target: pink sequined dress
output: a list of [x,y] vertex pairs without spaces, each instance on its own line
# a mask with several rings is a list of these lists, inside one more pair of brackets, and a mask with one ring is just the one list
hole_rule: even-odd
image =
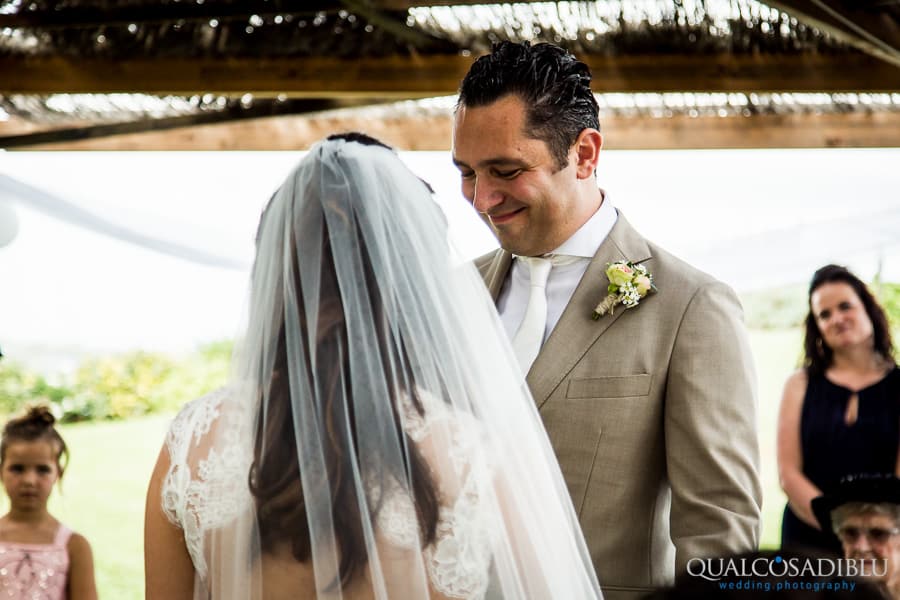
[[17,600],[65,600],[69,560],[67,545],[72,531],[61,523],[52,544],[31,544],[0,541],[0,600],[12,599]]

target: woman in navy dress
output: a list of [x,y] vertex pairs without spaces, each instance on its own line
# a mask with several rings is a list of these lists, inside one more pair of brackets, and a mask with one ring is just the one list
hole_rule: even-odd
[[843,267],[828,264],[814,274],[809,290],[809,312],[806,318],[804,367],[789,377],[785,385],[778,423],[778,462],[780,483],[788,498],[782,524],[782,547],[841,554],[841,545],[832,531],[822,531],[810,507],[813,498],[831,490],[844,476],[861,473],[897,473],[900,444],[900,372],[894,360],[890,331],[885,313],[862,281]]

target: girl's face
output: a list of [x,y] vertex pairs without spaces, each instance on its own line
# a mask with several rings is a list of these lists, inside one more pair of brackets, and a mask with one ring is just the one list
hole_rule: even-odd
[[59,477],[59,471],[54,444],[46,440],[35,440],[33,441],[15,441],[8,444],[0,473],[0,478],[13,508],[25,511],[44,510],[53,486]]

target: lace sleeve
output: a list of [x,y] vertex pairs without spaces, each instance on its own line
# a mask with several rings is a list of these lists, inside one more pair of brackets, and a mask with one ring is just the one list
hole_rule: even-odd
[[[425,416],[420,416],[406,397],[401,400],[404,427],[419,448],[432,470],[441,497],[435,541],[423,551],[430,582],[434,590],[450,598],[483,599],[488,586],[491,557],[491,532],[496,523],[490,516],[486,499],[486,488],[491,485],[491,472],[485,456],[481,429],[472,416],[453,411],[439,399],[429,394],[419,392],[425,408]],[[388,500],[378,517],[377,525],[387,539],[398,546],[409,547],[417,541],[418,521],[411,498],[398,488],[388,495]]]
[[[242,427],[247,427],[240,418],[222,418],[228,411],[229,390],[224,388],[189,403],[182,409],[171,424],[166,440],[170,463],[162,487],[162,507],[169,520],[184,531],[185,542],[196,571],[201,578],[205,577],[207,570],[203,549],[203,542],[206,533],[227,523],[247,507],[250,500],[247,478],[250,461],[248,453],[240,446]],[[214,443],[216,436],[222,436]]]

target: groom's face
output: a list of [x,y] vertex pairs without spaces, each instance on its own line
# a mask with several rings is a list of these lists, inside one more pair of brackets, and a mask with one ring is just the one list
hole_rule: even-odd
[[453,138],[453,159],[461,174],[462,192],[493,230],[503,248],[518,255],[535,256],[554,250],[573,234],[581,224],[578,207],[579,198],[576,187],[575,161],[574,150],[570,151],[569,162],[565,168],[559,170],[546,143],[525,134],[526,111],[523,101],[515,95],[507,95],[488,105],[473,107],[460,106],[455,116]]

